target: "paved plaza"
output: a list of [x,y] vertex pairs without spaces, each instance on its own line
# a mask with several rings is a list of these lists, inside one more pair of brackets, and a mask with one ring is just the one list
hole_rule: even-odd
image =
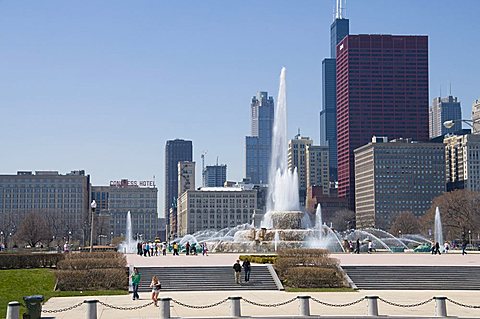
[[[376,295],[388,301],[403,304],[412,304],[421,302],[436,296],[445,296],[455,301],[469,305],[480,305],[480,291],[433,291],[423,290],[413,291],[385,290],[379,291],[363,290],[352,292],[292,293],[280,291],[216,291],[194,292],[169,292],[161,293],[159,297],[169,297],[184,304],[200,306],[212,304],[231,296],[240,296],[245,299],[262,304],[272,304],[287,301],[300,295],[308,295],[324,302],[335,304],[343,304],[355,301],[365,296]],[[346,254],[331,254],[335,258],[339,258],[341,265],[427,265],[456,266],[461,265],[480,266],[480,254],[470,253],[466,256],[456,253],[444,254],[440,256],[433,256],[429,254],[402,253],[398,254],[365,254],[360,255]],[[183,266],[196,267],[218,265],[232,265],[240,254],[211,254],[207,256],[168,256],[143,257],[130,254],[126,256],[129,265],[142,266]],[[85,297],[63,297],[51,298],[42,309],[51,310],[65,308],[76,304],[86,299],[97,299],[109,305],[125,307],[139,306],[150,302],[150,293],[140,293],[140,300],[133,301],[130,295],[115,296]],[[242,316],[294,316],[299,314],[298,300],[288,304],[276,307],[261,307],[241,301]],[[171,303],[171,317],[228,317],[230,313],[230,303],[228,301],[218,306],[206,309],[194,309]],[[98,319],[139,318],[159,318],[159,309],[152,305],[138,310],[118,310],[98,305]],[[341,315],[350,316],[367,314],[367,301],[365,300],[352,306],[344,307],[324,306],[310,300],[311,315]],[[434,316],[434,301],[421,306],[410,308],[401,308],[379,301],[379,315],[400,316]],[[480,317],[480,309],[461,307],[447,301],[447,308],[449,316],[454,316],[476,318]],[[69,311],[55,314],[56,318],[74,319],[86,317],[86,304]],[[42,316],[50,316],[45,312]],[[375,273],[371,275],[374,281]]]

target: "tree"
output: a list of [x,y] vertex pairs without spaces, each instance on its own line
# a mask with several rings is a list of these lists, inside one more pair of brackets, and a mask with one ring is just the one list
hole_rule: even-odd
[[418,234],[420,231],[420,223],[417,218],[413,213],[409,212],[402,212],[394,220],[390,229],[390,233],[394,235],[401,233],[406,234]]
[[426,213],[422,220],[423,227],[426,231],[434,229],[434,222],[436,207],[439,207],[444,235],[447,240],[460,239],[462,235],[470,230],[473,233],[478,233],[480,230],[480,192],[476,192],[468,190],[455,190],[455,191],[442,194],[442,195],[435,198],[432,203],[432,207]]
[[341,209],[343,210],[336,211],[333,215],[331,220],[333,228],[338,231],[344,231],[346,230],[355,228],[355,212],[352,211],[347,209]]
[[38,212],[32,212],[27,214],[21,223],[18,231],[15,236],[18,242],[22,242],[26,243],[32,247],[34,247],[39,243],[43,241],[50,242],[52,236],[51,231],[43,215]]

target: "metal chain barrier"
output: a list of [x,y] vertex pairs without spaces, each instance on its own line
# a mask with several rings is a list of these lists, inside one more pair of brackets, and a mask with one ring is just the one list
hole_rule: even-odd
[[290,303],[298,299],[296,297],[289,300],[283,302],[272,304],[263,304],[259,303],[246,299],[243,298],[241,299],[247,303],[257,306],[264,307],[276,307],[285,305]]
[[316,302],[323,305],[333,307],[346,307],[354,305],[366,299],[367,298],[363,297],[355,301],[349,303],[341,304],[335,304],[324,302],[320,300],[313,297],[311,297],[312,301]]
[[79,307],[84,304],[84,301],[80,302],[79,303],[69,307],[60,309],[52,310],[43,310],[42,308],[42,312],[47,313],[58,313],[68,311],[76,308]]
[[172,302],[181,306],[194,309],[204,309],[214,307],[226,302],[227,300],[228,302],[228,298],[226,298],[218,302],[211,304],[202,306],[190,305],[186,304],[174,299],[171,299]]
[[421,306],[433,301],[434,299],[435,298],[431,298],[421,302],[413,304],[401,304],[389,301],[379,297],[378,299],[383,302],[390,305],[398,307],[409,308]]
[[118,310],[136,310],[144,308],[153,304],[154,303],[153,301],[143,305],[138,306],[126,307],[116,306],[105,303],[101,301],[98,301],[98,303],[106,307]]
[[455,301],[447,297],[446,300],[450,301],[451,302],[456,305],[463,307],[474,309],[480,309],[480,304],[479,306],[473,305],[462,304],[462,303]]

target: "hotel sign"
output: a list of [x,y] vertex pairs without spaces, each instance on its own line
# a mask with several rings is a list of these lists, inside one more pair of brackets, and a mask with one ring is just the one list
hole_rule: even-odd
[[114,181],[110,181],[110,186],[117,187],[137,187],[154,188],[155,186],[155,181],[135,181],[123,179],[122,180]]

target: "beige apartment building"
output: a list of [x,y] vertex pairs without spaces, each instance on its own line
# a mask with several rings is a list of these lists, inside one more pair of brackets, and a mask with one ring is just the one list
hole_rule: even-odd
[[328,146],[307,145],[306,152],[306,160],[307,164],[306,167],[307,189],[313,186],[321,186],[324,195],[329,195],[329,150]]
[[465,135],[456,135],[446,136],[444,139],[445,148],[446,166],[447,190],[461,189],[468,189],[474,191],[480,191],[480,135],[467,134]]
[[229,227],[233,227],[241,224],[252,223],[252,218],[257,208],[257,191],[253,189],[238,187],[205,187],[198,190],[188,190],[181,194],[178,201],[178,217],[177,222],[178,236],[183,236],[187,234],[192,234],[201,230],[214,229],[218,230]]
[[402,212],[410,212],[417,216],[423,215],[431,207],[432,199],[444,193],[446,188],[445,179],[445,152],[444,145],[440,143],[424,143],[412,141],[408,139],[399,139],[388,142],[387,137],[373,137],[371,142],[354,150],[355,162],[355,198],[356,224],[357,228],[377,227],[387,230],[397,215]]

